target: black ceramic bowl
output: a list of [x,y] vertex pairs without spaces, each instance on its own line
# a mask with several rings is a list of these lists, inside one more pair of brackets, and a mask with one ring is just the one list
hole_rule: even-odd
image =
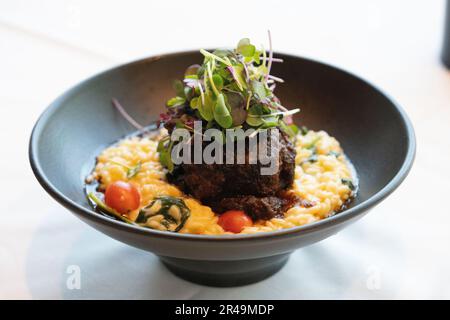
[[141,60],[109,70],[84,81],[65,93],[49,106],[36,124],[31,137],[29,153],[32,168],[38,180],[51,196],[89,225],[115,239],[158,255],[166,266],[176,274],[186,279],[204,284],[222,286],[242,285],[260,280],[273,274],[285,264],[291,252],[299,248],[327,238],[360,218],[397,188],[406,176],[412,165],[415,152],[415,140],[412,126],[402,109],[378,89],[358,77],[328,65],[295,56],[278,54],[285,62],[274,66],[272,73],[283,78],[286,83],[277,87],[276,94],[286,106],[301,107],[302,111],[296,118],[297,123],[316,130],[323,129],[338,139],[355,166],[360,178],[359,194],[349,209],[335,216],[304,226],[253,235],[207,236],[172,233],[140,228],[110,219],[93,211],[87,201],[83,190],[84,178],[93,167],[95,157],[101,149],[133,131],[111,105],[111,98],[116,97],[129,111],[131,115],[142,123],[152,123],[163,109],[167,98],[173,96],[172,84],[174,79],[182,78],[185,67],[203,60],[198,52],[180,52]]

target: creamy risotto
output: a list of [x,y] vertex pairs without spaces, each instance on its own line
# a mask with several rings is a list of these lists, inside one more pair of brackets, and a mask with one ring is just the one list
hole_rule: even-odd
[[[310,130],[297,135],[295,141],[296,154],[294,183],[288,192],[293,193],[301,199],[305,200],[287,210],[283,217],[277,217],[266,220],[255,221],[251,226],[244,227],[240,233],[246,234],[269,231],[299,226],[323,219],[337,213],[349,202],[356,192],[356,180],[350,163],[345,156],[337,140],[323,131],[317,132]],[[219,215],[214,213],[210,207],[203,205],[195,199],[186,195],[178,188],[167,181],[166,177],[167,169],[161,165],[157,151],[158,137],[143,136],[127,138],[104,150],[97,158],[97,163],[92,175],[88,179],[88,183],[98,183],[98,191],[105,191],[113,182],[122,181],[131,183],[140,193],[138,209],[129,212],[126,216],[131,221],[136,221],[141,209],[151,204],[156,197],[167,196],[183,199],[190,213],[179,232],[184,233],[213,235],[228,234],[218,223]],[[158,224],[147,220],[147,227],[158,229]]]

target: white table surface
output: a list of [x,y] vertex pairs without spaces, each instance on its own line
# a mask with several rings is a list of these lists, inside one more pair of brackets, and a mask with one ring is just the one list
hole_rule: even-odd
[[[0,298],[48,299],[101,298],[135,299],[206,298],[296,298],[450,298],[450,173],[450,72],[439,63],[445,1],[286,1],[284,6],[278,1],[122,1],[0,1],[0,201]],[[167,271],[155,256],[110,239],[87,226],[50,198],[35,180],[28,163],[27,144],[32,126],[41,112],[60,93],[91,74],[122,63],[157,53],[191,48],[234,45],[241,37],[248,36],[257,43],[266,43],[266,31],[270,28],[276,50],[302,55],[331,63],[361,75],[385,90],[405,108],[415,126],[418,144],[415,164],[409,176],[397,191],[362,220],[329,239],[295,252],[284,269],[271,278],[256,284],[237,288],[209,288],[180,280]],[[68,267],[79,266],[81,273],[81,289],[70,290],[66,285]]]

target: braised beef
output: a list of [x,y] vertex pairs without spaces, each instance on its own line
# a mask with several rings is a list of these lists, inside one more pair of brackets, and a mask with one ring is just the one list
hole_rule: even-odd
[[[276,216],[282,216],[285,211],[295,203],[291,196],[286,196],[285,191],[293,184],[295,165],[295,148],[287,135],[281,131],[278,141],[268,140],[267,148],[273,147],[279,151],[278,157],[274,160],[278,161],[278,170],[272,175],[261,175],[261,168],[268,165],[254,164],[248,164],[249,151],[247,143],[246,154],[246,164],[187,164],[175,165],[173,172],[168,175],[169,182],[179,186],[183,191],[211,207],[215,212],[220,213],[229,210],[243,210],[255,220],[262,219],[269,219]],[[226,152],[224,147],[224,158]]]

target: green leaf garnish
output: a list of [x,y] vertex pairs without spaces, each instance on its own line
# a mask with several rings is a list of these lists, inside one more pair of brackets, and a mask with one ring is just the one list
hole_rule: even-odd
[[[199,108],[199,104],[201,104],[201,99],[198,97],[193,98],[190,102],[190,107],[193,109],[197,109]],[[201,108],[201,105],[200,106]]]
[[336,157],[337,159],[341,154],[341,153],[334,151],[330,151],[327,155]]
[[300,129],[300,133],[304,136],[305,135],[309,132],[309,130],[306,126],[302,126]]
[[177,96],[184,98],[185,98],[184,91],[184,84],[179,80],[175,80],[173,84],[173,86],[176,92]]
[[186,102],[186,99],[178,96],[173,98],[172,98],[167,101],[167,106],[170,107],[174,107],[182,105]]
[[267,92],[264,84],[261,82],[254,80],[250,82],[252,83],[251,84],[253,92],[259,99],[264,99],[266,98],[268,93]]
[[297,135],[299,131],[299,128],[294,124],[288,125],[283,121],[281,121],[280,124],[281,124],[281,128],[292,138],[295,138]]
[[198,103],[199,107],[198,109],[201,116],[204,120],[209,121],[213,120],[214,118],[214,110],[215,102],[213,98],[212,98],[210,94],[204,96],[204,105],[199,99]]
[[122,215],[115,210],[106,205],[103,201],[98,198],[94,193],[90,192],[88,195],[88,199],[90,199],[95,205],[95,209],[101,212],[112,216],[120,220],[130,224],[134,224],[136,223]]
[[127,170],[127,178],[130,179],[137,175],[141,169],[142,165],[141,162],[138,162],[138,164],[136,166],[132,167]]
[[185,78],[194,79],[198,79],[198,72],[201,67],[200,65],[196,64],[195,64],[188,67],[185,72]]
[[170,136],[167,136],[167,137],[160,140],[157,147],[157,152],[159,152],[159,160],[161,164],[167,168],[169,172],[172,172],[174,168],[174,165],[171,158],[171,152],[173,145],[173,141],[166,142],[170,140]]
[[223,87],[224,82],[222,77],[218,74],[214,74],[212,77],[213,82],[215,87],[218,91],[220,91],[224,88]]
[[246,123],[251,126],[256,127],[257,127],[261,126],[264,122],[261,117],[262,114],[263,116],[264,111],[262,105],[258,104],[251,107],[250,108],[247,116]]
[[316,144],[321,138],[322,137],[315,137],[310,143],[304,146],[304,148],[308,149],[312,149],[315,148]]
[[228,65],[232,65],[225,60],[216,55],[213,54],[203,49],[200,49],[200,53],[201,53],[206,57],[208,57],[216,60],[223,63],[223,64]]
[[290,129],[294,136],[298,134],[299,133],[299,129],[295,124],[291,124],[291,125],[286,126]]
[[254,55],[256,50],[255,46],[251,44],[249,39],[248,38],[244,38],[239,41],[236,51],[241,54],[245,57],[249,57],[253,58]]
[[219,94],[217,98],[217,102],[214,109],[214,118],[217,123],[224,128],[230,128],[232,125],[233,120],[231,116],[230,112],[226,106],[223,94]]
[[350,179],[345,178],[341,179],[341,181],[343,184],[348,186],[351,191],[354,191],[356,188],[352,180]]

